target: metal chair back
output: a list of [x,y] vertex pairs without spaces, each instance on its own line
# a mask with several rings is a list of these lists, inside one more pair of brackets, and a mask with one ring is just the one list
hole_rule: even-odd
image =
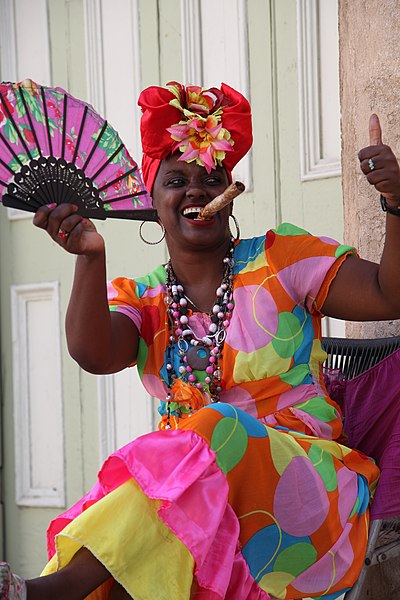
[[388,356],[396,350],[400,348],[400,336],[394,337],[375,339],[356,339],[325,337],[321,340],[323,348],[328,355],[323,366],[332,369],[339,369],[343,375],[345,379],[351,379],[364,372]]

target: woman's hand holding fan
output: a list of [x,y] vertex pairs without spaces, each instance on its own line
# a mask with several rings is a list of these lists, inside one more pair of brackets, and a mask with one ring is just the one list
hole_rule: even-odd
[[151,199],[143,183],[136,163],[132,158],[116,132],[91,106],[75,98],[60,88],[41,87],[29,79],[22,83],[0,83],[0,197],[3,205],[35,213],[43,205],[75,204],[78,215],[90,218],[104,219],[108,217],[144,220],[157,220],[157,212],[153,209]]
[[60,205],[52,204],[41,207],[34,216],[33,220],[33,224],[38,227],[45,230],[53,239],[58,244],[70,253],[80,255],[93,256],[104,253],[104,239],[97,231],[93,222],[79,214],[77,205],[68,203],[64,203]]

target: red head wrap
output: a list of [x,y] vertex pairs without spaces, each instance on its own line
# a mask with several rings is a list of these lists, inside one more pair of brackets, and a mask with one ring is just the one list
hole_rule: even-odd
[[252,144],[252,129],[250,105],[243,95],[224,83],[220,89],[216,88],[204,89],[197,86],[184,86],[172,81],[166,88],[155,86],[148,87],[140,95],[138,103],[142,109],[141,132],[143,155],[142,169],[144,182],[151,193],[160,162],[171,153],[180,150],[182,154],[178,159],[188,162],[194,161],[205,168],[209,172],[219,164],[225,167],[230,179],[232,169],[248,151]]

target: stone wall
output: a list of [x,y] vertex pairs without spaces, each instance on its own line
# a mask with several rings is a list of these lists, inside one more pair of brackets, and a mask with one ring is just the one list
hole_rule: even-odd
[[[375,262],[379,261],[383,245],[385,217],[380,207],[379,195],[373,187],[369,185],[360,169],[357,156],[359,149],[369,145],[368,123],[371,112],[377,113],[381,122],[384,143],[389,144],[400,158],[400,38],[399,34],[400,4],[399,0],[339,0],[340,75],[342,118],[342,155],[345,241],[356,246],[362,257]],[[348,337],[375,338],[400,334],[400,321],[387,322],[348,323],[346,329]]]

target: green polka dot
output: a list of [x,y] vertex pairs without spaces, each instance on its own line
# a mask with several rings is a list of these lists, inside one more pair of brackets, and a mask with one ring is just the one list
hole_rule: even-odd
[[140,378],[142,378],[144,371],[144,367],[146,363],[148,355],[148,348],[146,344],[143,339],[144,338],[140,338],[139,342],[137,360],[137,367]]
[[340,245],[336,248],[335,253],[335,258],[337,258],[350,251],[352,251],[354,254],[355,250],[354,247],[346,245]]
[[314,467],[321,477],[328,493],[337,489],[337,474],[334,467],[334,461],[332,455],[321,448],[313,445],[308,453],[308,455],[314,466]]
[[310,374],[308,366],[303,364],[295,366],[286,373],[280,374],[280,379],[284,382],[294,387],[301,384],[305,377]]
[[208,375],[208,374],[205,370],[199,371],[201,370],[193,370],[193,373],[196,377],[198,381],[204,384],[207,389],[208,389],[208,385],[206,384],[205,383],[205,379]]
[[314,564],[317,559],[317,552],[313,545],[305,542],[301,542],[288,547],[279,553],[274,565],[274,571],[285,571],[296,577],[299,575],[312,565]]
[[246,451],[248,443],[248,438],[246,430],[237,418],[225,417],[215,427],[212,435],[211,444],[211,448],[216,454],[217,463],[223,472],[226,473],[233,469],[239,463]]
[[311,235],[307,231],[290,223],[283,223],[277,227],[274,231],[276,234],[284,236],[292,236],[307,235]]
[[317,396],[303,403],[297,404],[295,407],[315,417],[322,422],[328,423],[337,419],[337,411],[333,406],[328,404],[324,398]]
[[349,517],[350,520],[358,510],[360,505],[360,501],[358,497],[357,497],[356,501]]
[[298,318],[293,314],[289,312],[283,312],[279,314],[278,327],[272,343],[275,350],[280,357],[285,358],[292,357],[302,343],[304,338],[301,324]]
[[166,274],[164,265],[157,265],[159,266],[149,274],[141,277],[135,278],[135,282],[141,284],[145,286],[153,289],[157,287],[161,282],[165,281],[165,276]]

